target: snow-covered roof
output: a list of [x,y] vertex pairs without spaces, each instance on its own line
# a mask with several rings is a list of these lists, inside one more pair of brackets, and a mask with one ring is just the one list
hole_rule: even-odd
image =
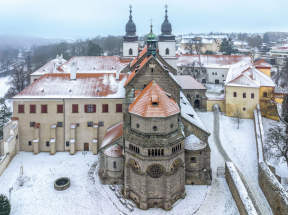
[[53,137],[51,140],[50,138],[50,143],[55,143],[56,141],[55,137],[54,139]]
[[123,136],[123,121],[120,122],[114,125],[107,129],[107,130],[101,144],[100,148],[102,148],[106,146],[112,142],[118,139]]
[[74,57],[73,57],[65,63],[63,65],[59,66],[58,70],[61,72],[70,73],[70,66],[74,61],[77,65],[77,73],[103,73],[120,71],[124,69],[130,62],[131,61],[123,61],[117,56],[76,56]]
[[213,35],[190,35],[182,36],[183,39],[189,39],[197,37],[208,38],[221,39],[221,40],[225,38],[228,39],[228,36],[227,35],[217,34],[219,35],[215,34]]
[[275,85],[270,77],[265,74],[262,72],[254,68],[253,67],[252,63],[245,63],[241,61],[231,66],[231,68],[229,69],[227,74],[225,86],[233,86],[248,87],[259,88],[262,86],[270,87],[274,87]]
[[[200,43],[200,42],[204,44],[213,44],[213,43],[215,39],[213,38],[202,38],[201,40],[197,41],[193,41],[193,43]],[[182,39],[181,44],[185,44],[189,43],[191,39]]]
[[175,77],[177,81],[180,85],[182,89],[205,89],[203,90],[208,89],[204,86],[194,78],[190,75],[176,75],[178,76],[173,76]]
[[67,98],[125,98],[125,90],[123,86],[127,79],[128,74],[119,74],[119,80],[116,80],[116,74],[106,73],[92,73],[86,74],[80,73],[82,74],[77,74],[76,80],[70,80],[70,74],[45,74],[35,82],[30,85],[25,89],[17,95],[13,97],[14,99],[23,98],[62,98],[60,99]]
[[208,133],[210,133],[201,120],[198,116],[193,108],[185,96],[181,91],[180,93],[180,100],[181,112],[181,116],[191,123],[204,131],[205,131]]
[[185,149],[190,150],[200,150],[206,147],[207,144],[202,141],[197,137],[193,134],[192,134],[187,137],[186,136],[184,143],[185,141]]
[[288,94],[288,89],[278,86],[275,86],[274,93],[283,94]]
[[60,71],[56,71],[58,67],[67,62],[66,61],[65,59],[60,59],[62,58],[61,56],[59,57],[57,56],[56,58],[50,61],[40,68],[31,74],[32,75],[43,75],[48,73],[52,73],[53,71],[54,66],[56,70],[53,72],[58,72]]
[[122,155],[122,149],[120,145],[116,144],[111,146],[107,149],[105,149],[103,153],[108,156],[111,157],[121,157]]
[[259,68],[272,68],[272,65],[267,62],[263,59],[261,59],[253,64],[256,66],[254,67]]
[[194,63],[196,67],[200,66],[206,68],[210,68],[208,67],[215,68],[228,68],[232,65],[240,61],[242,61],[246,63],[250,63],[251,62],[251,58],[250,56],[238,55],[208,55],[188,54],[183,54],[178,57],[177,63],[177,67],[186,67],[193,64]]

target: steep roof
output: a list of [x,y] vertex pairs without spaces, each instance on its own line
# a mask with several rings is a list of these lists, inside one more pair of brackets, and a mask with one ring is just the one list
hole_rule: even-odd
[[116,144],[114,145],[113,145],[110,147],[106,149],[105,149],[103,153],[108,156],[111,157],[121,157],[122,155],[122,147],[120,145]]
[[140,52],[138,57],[135,57],[132,61],[130,65],[130,67],[134,66],[139,59],[141,59],[141,58],[147,51],[147,46],[145,46],[145,48]]
[[275,85],[270,77],[265,74],[262,72],[254,68],[253,70],[253,66],[252,63],[249,63],[245,64],[241,62],[239,62],[233,65],[232,65],[227,74],[225,86],[231,86],[248,87],[252,87],[257,88],[266,86],[267,87],[275,87]]
[[124,86],[126,86],[135,75],[136,74],[136,70],[139,71],[146,63],[152,56],[152,54],[148,59],[147,57],[139,64],[139,68],[135,68],[131,73],[128,78]]
[[207,144],[202,141],[197,137],[193,134],[190,134],[190,135],[186,137],[184,142],[185,144],[185,149],[190,150],[200,150],[206,147]]
[[76,56],[74,57],[73,57],[65,63],[58,68],[61,72],[65,72],[70,73],[70,67],[73,62],[77,62],[77,73],[83,73],[110,72],[114,72],[123,70],[130,62],[131,61],[123,61],[117,56]]
[[176,75],[178,76],[173,76],[175,77],[177,81],[180,85],[182,89],[208,89],[204,86],[190,75]]
[[[188,54],[184,54],[179,56],[177,62],[177,66],[180,67],[186,66],[193,63],[194,62],[200,63],[201,66],[206,67],[228,68],[232,65],[240,61],[242,61],[246,63],[250,63],[251,61],[251,57],[249,56],[235,55],[204,55]],[[196,68],[199,65],[195,64]]]
[[103,140],[101,144],[100,149],[106,146],[116,140],[123,136],[123,121],[120,122],[114,125],[109,128],[108,128],[106,132]]
[[185,96],[181,91],[180,94],[180,100],[181,112],[181,116],[191,123],[204,131],[208,133],[210,133],[201,120],[198,116],[197,114]]
[[[130,106],[129,108],[129,112],[138,115],[145,117],[167,117],[181,112],[177,104],[173,99],[168,97],[165,91],[153,80],[144,88],[144,89],[138,96]],[[158,103],[157,106],[153,106],[152,102]]]
[[253,65],[257,68],[272,68],[272,65],[267,62],[263,59],[260,59],[260,60],[254,63]]
[[119,80],[116,80],[116,73],[89,73],[87,74],[81,73],[77,75],[77,79],[70,81],[70,74],[45,74],[35,82],[30,85],[13,98],[15,99],[22,98],[125,98],[125,93],[124,84],[127,79],[128,75],[126,74],[119,74]]

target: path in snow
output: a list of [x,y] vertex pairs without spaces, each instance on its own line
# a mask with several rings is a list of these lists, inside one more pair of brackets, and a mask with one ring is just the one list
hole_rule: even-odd
[[[216,112],[198,113],[203,121],[207,121],[210,125],[214,118],[214,127],[209,131],[213,131],[213,139],[212,143],[209,138],[209,144],[214,143],[215,145],[214,150],[216,149],[219,153],[223,160],[223,162],[232,161],[236,166],[240,176],[256,209],[259,214],[272,214],[270,207],[261,189],[258,184],[258,168],[257,155],[254,130],[254,125],[252,119],[249,126],[245,124],[241,126],[242,128],[247,126],[249,131],[245,133],[242,133],[241,138],[234,138],[240,135],[239,130],[233,128],[233,124],[231,125],[228,120],[223,123],[219,124],[223,119],[221,118],[219,110],[214,111]],[[231,120],[231,118],[223,116],[226,121],[226,119]],[[212,153],[214,149],[210,146]],[[214,166],[214,171],[217,171]],[[212,158],[213,153],[210,154]],[[248,149],[248,152],[244,151]]]

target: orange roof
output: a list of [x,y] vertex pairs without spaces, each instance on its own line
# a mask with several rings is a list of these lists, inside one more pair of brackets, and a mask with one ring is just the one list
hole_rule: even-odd
[[134,92],[134,96],[135,98],[141,93],[143,89],[135,89]]
[[[140,94],[129,107],[129,112],[138,115],[145,117],[167,117],[181,112],[177,104],[173,99],[168,97],[165,91],[153,80],[144,88],[144,89]],[[158,103],[157,104],[157,106],[153,106],[152,102]]]
[[147,51],[147,46],[145,46],[145,48],[140,52],[138,59],[136,58],[138,57],[135,57],[131,63],[130,67],[132,67],[134,64],[135,66],[135,64],[138,60],[139,58],[140,59]]
[[103,140],[101,144],[100,148],[102,148],[106,146],[112,142],[123,136],[123,121],[122,121],[118,123],[117,124],[112,126],[113,127],[108,128],[106,132]]
[[113,145],[107,149],[106,150],[105,149],[103,153],[108,156],[111,157],[121,157],[122,155],[122,149],[120,145],[116,144],[114,145]]
[[77,73],[77,77],[75,81],[70,81],[70,74],[45,74],[35,82],[30,85],[13,98],[61,98],[59,99],[68,98],[124,98],[125,96],[124,83],[126,82],[128,74],[122,73],[119,74],[119,80],[116,80],[116,73]]
[[140,70],[145,64],[152,56],[152,55],[148,58],[146,57],[140,64],[139,68],[135,68],[135,70],[134,69],[133,71],[129,76],[124,86],[125,87],[135,75],[137,73],[135,72],[136,69]]
[[263,59],[260,59],[260,60],[254,63],[253,65],[257,68],[272,68],[272,66],[267,62]]

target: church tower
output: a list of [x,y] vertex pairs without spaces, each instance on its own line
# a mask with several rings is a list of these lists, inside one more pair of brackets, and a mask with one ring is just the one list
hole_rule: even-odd
[[175,37],[172,33],[172,28],[171,24],[168,19],[168,14],[167,16],[168,9],[167,11],[168,6],[166,5],[165,4],[166,11],[165,9],[166,16],[165,14],[165,19],[161,26],[161,35],[159,35],[158,39],[159,39],[158,43],[159,53],[173,68],[177,69],[177,59],[175,54],[176,50],[176,44]]
[[130,4],[130,14],[128,23],[126,25],[126,35],[122,38],[124,38],[123,47],[123,57],[126,58],[133,58],[138,55],[138,47],[139,49],[138,37],[136,34],[136,26],[132,19],[132,7]]

